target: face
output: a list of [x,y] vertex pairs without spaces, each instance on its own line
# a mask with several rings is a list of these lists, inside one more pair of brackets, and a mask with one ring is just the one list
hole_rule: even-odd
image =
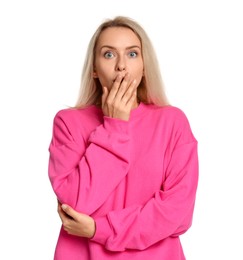
[[142,56],[141,43],[138,37],[133,31],[128,28],[120,27],[112,27],[104,30],[100,35],[98,39],[96,48],[95,52],[94,73],[94,78],[98,78],[102,86],[106,86],[109,90],[111,88],[114,81],[119,74],[123,77],[128,73],[131,81],[136,80],[138,86],[143,76],[143,61]]

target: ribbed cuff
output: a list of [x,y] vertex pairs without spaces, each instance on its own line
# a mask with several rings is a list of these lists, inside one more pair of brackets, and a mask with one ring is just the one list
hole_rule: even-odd
[[104,127],[108,132],[112,133],[117,132],[125,134],[128,134],[129,122],[124,120],[114,118],[106,117],[105,115],[104,120]]

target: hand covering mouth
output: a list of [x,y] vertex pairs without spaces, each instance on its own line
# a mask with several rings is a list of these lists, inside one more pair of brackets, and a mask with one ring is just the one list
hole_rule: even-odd
[[121,83],[124,79],[125,77],[125,73],[124,75],[120,74],[121,75],[116,75],[116,76],[112,81],[113,84],[116,80],[118,76],[121,76],[122,78]]

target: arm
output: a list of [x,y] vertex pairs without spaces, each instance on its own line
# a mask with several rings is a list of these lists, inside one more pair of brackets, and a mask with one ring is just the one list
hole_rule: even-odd
[[98,126],[90,136],[88,146],[83,142],[76,143],[72,136],[64,119],[58,114],[54,120],[53,138],[50,146],[49,175],[51,183],[59,201],[66,203],[80,211],[89,214],[93,213],[105,200],[127,173],[129,166],[129,144],[128,127],[127,122],[120,120],[108,118],[104,118],[104,124]]
[[175,149],[167,169],[167,177],[161,190],[155,193],[153,197],[144,205],[139,205],[111,212],[105,216],[95,219],[96,223],[96,232],[92,240],[104,245],[108,250],[115,251],[123,251],[127,249],[135,249],[142,250],[170,236],[177,236],[185,232],[191,225],[198,179],[197,142],[186,144]]

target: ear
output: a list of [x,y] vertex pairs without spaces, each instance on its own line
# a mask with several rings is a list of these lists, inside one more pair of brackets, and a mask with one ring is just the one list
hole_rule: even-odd
[[93,70],[93,78],[98,78],[98,77],[95,67]]

